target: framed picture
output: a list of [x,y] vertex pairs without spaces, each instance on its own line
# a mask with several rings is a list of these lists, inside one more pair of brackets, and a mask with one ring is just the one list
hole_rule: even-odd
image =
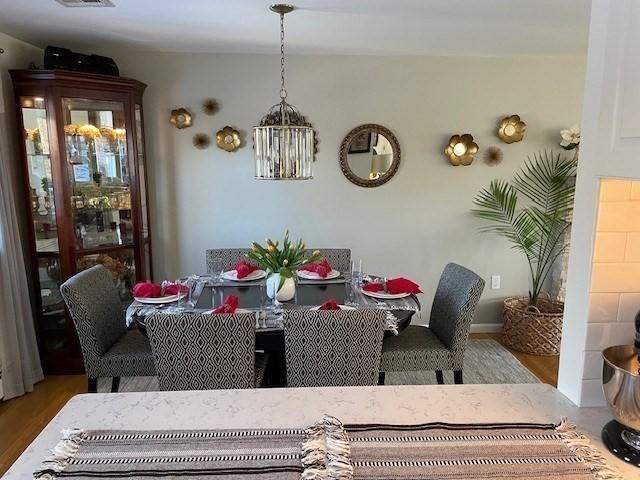
[[353,139],[350,144],[348,153],[350,154],[369,153],[371,149],[371,142],[372,136],[371,131],[365,131]]

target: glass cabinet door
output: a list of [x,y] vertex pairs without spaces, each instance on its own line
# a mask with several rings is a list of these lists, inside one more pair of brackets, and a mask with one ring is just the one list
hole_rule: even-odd
[[76,266],[79,271],[99,263],[105,265],[112,274],[123,300],[130,299],[130,289],[135,278],[135,263],[133,259],[133,250],[125,247],[135,243],[130,174],[129,154],[127,146],[127,129],[124,103],[78,98],[62,98],[66,160],[72,194],[71,205],[76,252]]
[[54,351],[63,346],[65,339],[65,319],[64,304],[59,289],[62,279],[60,264],[59,248],[54,189],[48,132],[48,117],[45,98],[37,96],[21,96],[20,100],[26,156],[32,225],[35,241],[37,269],[37,284],[39,285],[41,329],[46,331],[44,348],[48,351]]

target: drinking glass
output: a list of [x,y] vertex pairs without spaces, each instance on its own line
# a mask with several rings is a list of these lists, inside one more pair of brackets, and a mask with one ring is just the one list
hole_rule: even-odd
[[216,283],[220,282],[222,279],[222,273],[224,272],[222,258],[220,257],[216,257],[212,259],[211,268],[211,273],[213,281]]
[[359,287],[362,284],[364,275],[363,270],[363,262],[361,258],[357,261],[351,261],[351,275],[353,282],[354,280]]

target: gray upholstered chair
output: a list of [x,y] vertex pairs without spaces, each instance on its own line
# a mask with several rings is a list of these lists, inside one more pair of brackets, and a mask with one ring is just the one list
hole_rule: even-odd
[[[251,250],[247,248],[237,248],[233,249],[210,249],[206,250],[207,273],[213,273],[213,258],[222,258],[222,268],[225,270],[231,270],[239,260],[246,259],[246,254]],[[350,272],[351,253],[350,249],[327,248],[325,249],[319,249],[321,253],[331,264],[335,269],[344,272]],[[307,254],[311,254],[314,249],[307,249]]]
[[152,348],[161,390],[194,390],[254,388],[261,385],[266,367],[266,356],[262,353],[255,353],[255,317],[254,313],[218,314],[186,313],[170,314],[165,313],[148,316],[145,321]]
[[457,264],[449,263],[443,271],[436,291],[432,307],[429,326],[425,327],[411,325],[397,336],[385,338],[382,353],[380,383],[384,384],[384,372],[397,371],[426,371],[435,370],[438,383],[444,384],[442,370],[453,370],[455,383],[463,383],[463,361],[471,324],[477,305],[485,284],[484,280],[473,272]]
[[386,314],[383,310],[369,309],[335,311],[284,310],[284,327],[287,385],[293,387],[346,386],[375,385],[378,379],[380,359]]
[[111,275],[107,269],[100,264],[75,275],[62,284],[60,290],[76,328],[83,355],[85,368],[88,379],[88,390],[94,393],[97,389],[97,379],[103,377],[112,377],[112,391],[118,391],[120,376],[155,376],[155,371],[151,349],[148,340],[137,330],[127,330],[122,305]]

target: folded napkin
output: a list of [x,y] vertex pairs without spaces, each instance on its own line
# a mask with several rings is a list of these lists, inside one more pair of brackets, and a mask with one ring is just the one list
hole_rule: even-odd
[[188,289],[186,285],[179,285],[174,283],[171,283],[164,285],[164,292],[163,290],[164,295],[178,295],[180,291],[180,293],[187,293]]
[[213,310],[212,313],[217,314],[231,314],[235,313],[239,303],[238,297],[234,295],[229,295],[223,302],[223,304]]
[[388,293],[393,294],[408,293],[413,294],[424,293],[420,290],[420,286],[412,281],[402,277],[392,279],[388,279],[386,283],[386,289]]
[[136,283],[133,287],[132,292],[133,296],[139,298],[156,298],[162,296],[162,287],[159,285],[148,281]]
[[306,271],[318,274],[322,278],[326,278],[333,269],[330,263],[324,258],[321,262],[309,264],[304,266],[299,269],[305,271]]
[[370,282],[365,284],[362,288],[362,290],[370,292],[382,292],[386,289],[385,288],[384,284],[380,282]]
[[239,280],[246,277],[258,269],[258,267],[244,260],[239,260],[241,261],[237,262],[234,268],[236,271],[236,275]]
[[319,310],[338,310],[342,309],[340,307],[334,299],[330,299],[323,303],[318,309]]

